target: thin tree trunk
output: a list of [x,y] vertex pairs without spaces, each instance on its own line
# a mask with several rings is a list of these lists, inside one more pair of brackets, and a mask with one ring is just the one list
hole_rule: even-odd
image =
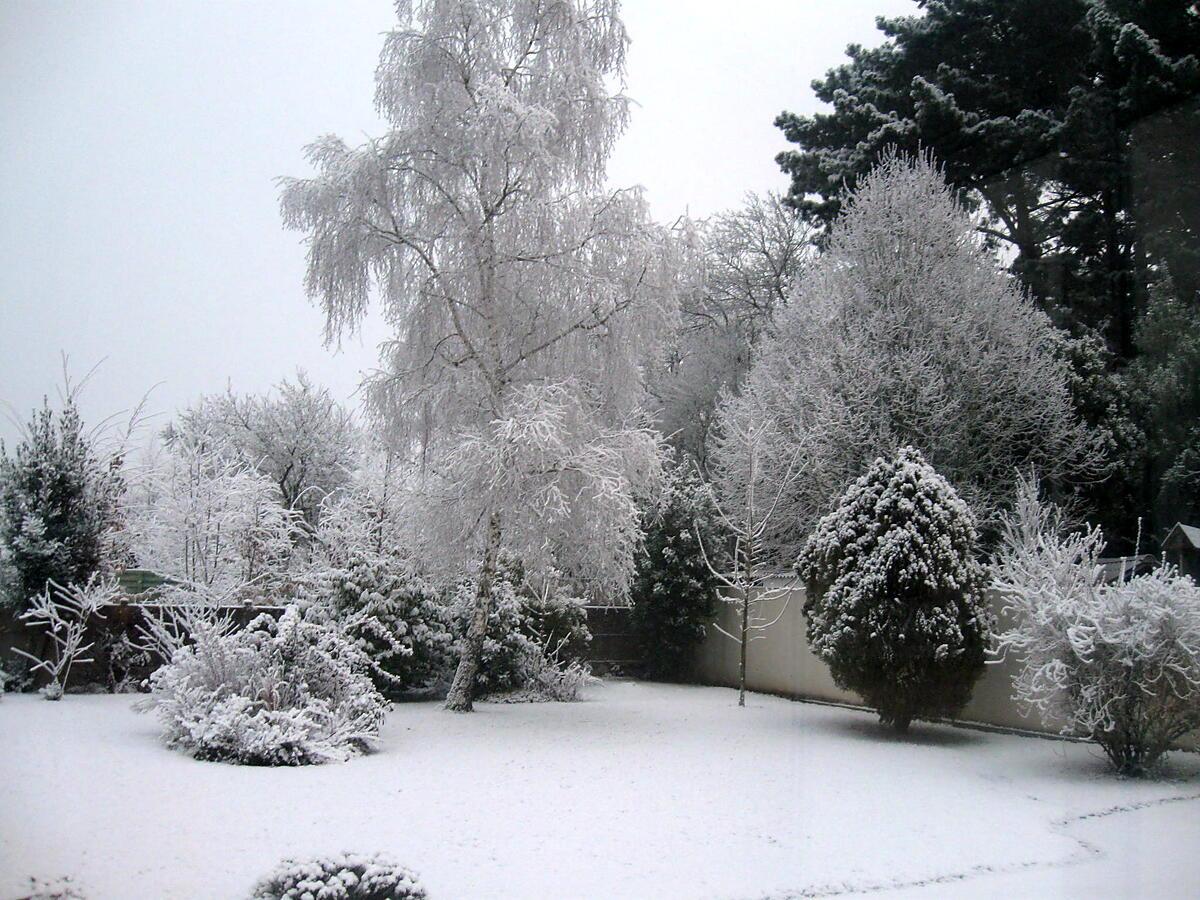
[[749,615],[750,599],[748,595],[743,598],[742,608],[741,637],[739,671],[739,697],[738,704],[741,708],[745,706],[747,651],[749,639]]
[[471,620],[468,629],[462,654],[450,689],[445,702],[445,709],[458,712],[472,712],[476,676],[478,671],[481,652],[486,633],[492,598],[492,591],[501,537],[500,517],[494,512],[489,518],[488,537]]

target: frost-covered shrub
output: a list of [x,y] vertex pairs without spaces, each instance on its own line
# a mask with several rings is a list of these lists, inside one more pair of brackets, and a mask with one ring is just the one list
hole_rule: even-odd
[[1105,543],[1098,527],[1067,534],[1060,509],[1039,502],[1036,486],[1026,483],[1013,513],[1006,521],[1004,549],[994,570],[994,585],[1005,597],[1003,612],[1009,627],[997,636],[999,651],[1021,661],[1014,683],[1015,696],[1026,710],[1038,712],[1046,724],[1057,725],[1063,733],[1089,737],[1097,742],[1120,773],[1135,775],[1147,771],[1175,741],[1200,726],[1200,586],[1168,565],[1115,583],[1104,583],[1098,562]]
[[48,700],[60,700],[67,688],[72,668],[76,665],[96,661],[89,654],[94,642],[84,643],[90,621],[103,619],[99,609],[112,602],[119,592],[115,581],[94,576],[84,585],[70,584],[65,587],[49,580],[42,593],[29,601],[28,608],[20,617],[28,626],[40,629],[44,636],[45,656],[39,657],[16,647],[14,651],[34,663],[31,671],[43,671],[50,679],[43,689],[43,696]]
[[[539,591],[527,582],[519,562],[509,557],[501,557],[492,586],[492,603],[475,686],[477,696],[514,691],[532,686],[534,673],[544,670],[542,657],[565,666],[580,659],[590,638],[582,599],[571,595],[560,583],[547,581]],[[450,603],[455,626],[456,650],[461,650],[474,604],[475,580],[467,578],[453,590]]]
[[264,613],[239,631],[222,624],[204,628],[201,620],[194,621],[189,643],[176,650],[170,663],[157,670],[150,678],[151,694],[142,707],[154,709],[162,720],[166,744],[204,760],[221,760],[254,765],[298,765],[345,760],[365,750],[375,742],[387,705],[366,674],[370,664],[360,648],[340,635],[336,626],[305,619],[293,606],[278,620]]
[[300,594],[315,613],[336,624],[369,658],[373,680],[382,692],[401,692],[423,688],[443,677],[453,661],[450,613],[441,594],[395,556],[362,552],[354,554],[341,567],[317,570],[305,577]]
[[415,873],[380,854],[370,855],[343,853],[339,855],[306,860],[286,859],[269,875],[256,885],[250,900],[423,900],[428,896]]
[[705,561],[705,551],[716,554],[721,544],[716,511],[709,494],[690,465],[679,463],[665,469],[666,477],[662,494],[646,518],[644,548],[638,558],[636,572],[631,588],[631,619],[643,675],[653,678],[677,678],[684,675],[694,649],[704,640],[707,625],[717,612],[718,581]]
[[561,661],[550,653],[544,652],[532,656],[526,663],[524,674],[525,687],[521,690],[519,699],[534,702],[552,701],[559,702],[573,702],[579,699],[582,689],[594,680],[588,663],[577,660]]
[[929,466],[918,451],[908,446],[889,459],[879,458],[848,488],[836,510],[820,520],[796,566],[809,591],[805,607],[809,645],[827,663],[838,686],[856,692],[877,709],[882,722],[903,732],[912,719],[953,716],[963,709],[983,668],[988,625],[983,593],[985,575],[976,559],[977,541],[972,514],[948,482]]

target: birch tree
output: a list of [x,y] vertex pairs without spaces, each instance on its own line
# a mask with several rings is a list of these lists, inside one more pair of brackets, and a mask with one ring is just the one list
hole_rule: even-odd
[[359,326],[374,290],[396,336],[382,347],[382,369],[366,386],[370,411],[404,445],[418,451],[428,477],[427,532],[431,544],[459,565],[480,560],[473,617],[446,707],[469,711],[500,550],[512,551],[528,568],[554,563],[612,596],[626,593],[639,533],[636,494],[652,485],[659,472],[659,442],[639,415],[645,399],[641,371],[672,321],[686,242],[651,224],[640,190],[605,190],[606,159],[627,122],[629,101],[614,85],[623,75],[627,37],[613,0],[400,0],[398,28],[387,36],[376,75],[376,103],[390,130],[356,149],[330,136],[307,148],[317,176],[281,181],[284,223],[308,235],[307,289],[325,311],[327,340],[336,341]]

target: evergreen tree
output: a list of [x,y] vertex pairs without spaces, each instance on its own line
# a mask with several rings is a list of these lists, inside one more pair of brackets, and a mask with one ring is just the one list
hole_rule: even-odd
[[125,486],[122,474],[122,459],[119,454],[105,458],[96,449],[94,437],[85,432],[72,391],[68,390],[61,410],[55,415],[47,400],[25,428],[24,438],[10,458],[0,443],[0,538],[7,569],[3,599],[8,604],[22,609],[35,597],[44,593],[51,579],[59,585],[84,585],[107,564],[112,563],[113,545],[111,537],[118,520],[118,502]]
[[[935,166],[921,159],[892,154],[858,184],[835,225],[825,252],[804,272],[788,305],[774,317],[773,333],[762,342],[744,389],[730,404],[759,405],[776,419],[791,451],[799,451],[805,474],[785,493],[764,544],[793,559],[806,533],[871,459],[906,443],[918,447],[953,481],[986,530],[996,522],[996,513],[1011,500],[1015,471],[1034,467],[1058,489],[1075,485],[1104,472],[1096,440],[1073,410],[1061,333],[979,245],[970,215],[960,207]],[[791,462],[791,453],[765,455],[760,462],[768,481],[778,486]],[[718,441],[711,454],[717,468],[728,464]]]
[[836,684],[859,694],[878,711],[882,723],[905,732],[911,720],[955,715],[964,707],[983,668],[988,625],[984,602],[985,572],[976,559],[977,541],[972,514],[948,482],[928,465],[917,450],[906,446],[889,458],[879,458],[848,488],[837,509],[822,519],[801,554],[797,568],[807,587],[807,637],[813,652],[828,663]]
[[1148,511],[1161,532],[1178,521],[1195,522],[1200,515],[1200,423],[1196,414],[1200,407],[1200,308],[1182,300],[1169,281],[1157,286],[1152,292],[1147,312],[1140,322],[1135,338],[1141,354],[1129,370],[1136,410],[1146,434],[1147,448],[1143,473],[1147,489]]
[[[1134,316],[1143,294],[1136,275],[1156,245],[1139,246],[1138,207],[1132,180],[1161,162],[1184,168],[1182,186],[1195,181],[1195,167],[1159,127],[1134,133],[1135,124],[1160,111],[1178,109],[1174,130],[1195,131],[1198,113],[1192,101],[1200,88],[1200,18],[1177,0],[929,0],[921,3],[925,15],[877,20],[888,40],[878,48],[848,47],[850,61],[812,83],[818,98],[834,107],[832,112],[805,117],[783,112],[776,123],[799,149],[780,154],[777,161],[792,176],[791,200],[805,216],[829,223],[839,210],[841,192],[867,173],[885,147],[931,150],[943,163],[950,184],[983,202],[986,235],[1016,253],[1014,269],[1049,308],[1103,330],[1120,358],[1132,356]],[[1200,234],[1178,226],[1173,236],[1196,250]]]
[[721,531],[711,496],[687,461],[674,463],[666,469],[663,493],[645,521],[645,541],[631,589],[631,617],[644,676],[652,678],[673,679],[684,677],[693,651],[704,640],[708,623],[716,616],[718,582],[705,562],[704,551],[716,553],[721,545]]

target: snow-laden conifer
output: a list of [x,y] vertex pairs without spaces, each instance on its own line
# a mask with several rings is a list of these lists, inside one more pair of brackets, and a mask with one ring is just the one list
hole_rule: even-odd
[[[996,513],[1011,499],[1014,470],[1032,465],[1055,483],[1069,482],[1104,467],[1096,443],[1074,411],[1068,386],[1068,368],[1060,353],[1061,335],[980,242],[972,219],[931,161],[891,154],[859,182],[845,202],[825,251],[799,278],[789,302],[774,318],[771,337],[763,341],[739,402],[761,403],[775,416],[793,447],[802,448],[805,473],[783,499],[769,541],[793,556],[818,517],[829,510],[844,487],[874,457],[910,443],[932,458],[989,531]],[[765,460],[778,482],[790,459]]]
[[977,558],[977,537],[972,513],[950,485],[910,446],[887,458],[879,458],[847,489],[836,509],[821,519],[803,550],[797,566],[809,592],[805,607],[809,645],[829,665],[836,684],[857,693],[878,710],[881,721],[903,732],[913,719],[953,716],[964,707],[983,668],[988,622],[983,593],[986,578]]

